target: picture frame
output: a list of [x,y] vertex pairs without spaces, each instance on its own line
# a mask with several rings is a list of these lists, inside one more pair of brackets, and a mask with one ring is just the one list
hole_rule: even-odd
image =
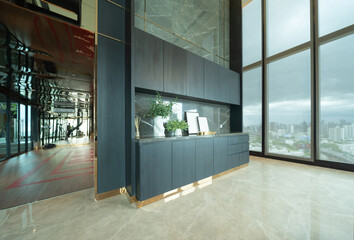
[[199,113],[197,112],[186,112],[186,117],[188,125],[188,133],[191,134],[197,134],[199,131],[199,126],[198,121]]
[[209,132],[209,128],[208,124],[207,117],[198,117],[198,121],[199,127],[200,132]]

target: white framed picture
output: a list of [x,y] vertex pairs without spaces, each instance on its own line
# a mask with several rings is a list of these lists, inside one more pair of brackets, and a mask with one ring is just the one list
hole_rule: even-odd
[[207,117],[198,117],[199,128],[200,132],[209,132],[209,128],[208,124]]
[[199,113],[195,112],[186,112],[186,116],[188,125],[188,133],[191,134],[197,134],[199,131],[199,126],[198,121]]

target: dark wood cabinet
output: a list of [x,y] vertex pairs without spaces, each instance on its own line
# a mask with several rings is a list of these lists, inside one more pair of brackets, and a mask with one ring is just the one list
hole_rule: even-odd
[[231,104],[240,105],[241,103],[241,89],[240,78],[240,74],[239,74],[235,72],[231,71],[230,89],[230,102]]
[[196,55],[189,52],[187,54],[187,95],[192,97],[203,98],[204,96],[204,91],[203,93],[204,87],[204,62],[202,57]]
[[210,61],[206,60],[204,60],[204,98],[210,100],[218,101],[219,96],[218,83],[219,85],[218,77],[219,65]]
[[231,102],[230,93],[232,92],[230,91],[232,76],[233,76],[232,71],[221,66],[219,66],[218,77],[218,100],[222,102],[229,103]]
[[214,164],[213,173],[214,175],[225,171],[228,169],[228,138],[226,137],[222,137],[218,138],[215,138],[214,141]]
[[248,163],[249,159],[248,144],[248,134],[237,134],[231,136],[197,137],[190,139],[185,139],[181,138],[151,141],[142,139],[137,141],[136,145],[137,171],[137,195],[139,202],[169,191],[192,183],[239,166]]
[[135,39],[134,60],[135,82],[135,86],[141,88],[160,91],[163,91],[163,42],[162,40],[144,32],[140,30],[136,29],[135,32]]
[[199,139],[196,143],[196,178],[199,180],[213,175],[213,161],[214,153],[213,140],[212,138],[210,139]]
[[135,37],[133,53],[134,55],[134,65],[132,69],[135,73],[135,87],[146,89],[159,91],[209,100],[238,105],[240,105],[241,95],[240,75],[239,74],[185,50],[142,31],[135,28]]
[[164,42],[164,65],[163,69],[164,75],[163,79],[164,83],[164,92],[173,93],[183,95],[187,95],[187,67],[186,69],[187,63],[187,51],[170,43]]
[[171,178],[171,142],[159,142],[157,143],[140,145],[138,149],[139,165],[138,170],[139,172],[138,177],[139,177],[137,189],[138,189],[138,199],[142,201],[157,195],[162,194],[172,189]]
[[192,183],[196,181],[196,146],[195,140],[189,140],[187,141],[177,141],[172,143],[172,189],[173,189]]

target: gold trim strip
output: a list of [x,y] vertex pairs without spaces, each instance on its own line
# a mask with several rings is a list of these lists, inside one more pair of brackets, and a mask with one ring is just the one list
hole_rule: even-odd
[[203,47],[197,44],[196,44],[189,40],[163,27],[147,19],[140,15],[135,13],[135,15],[143,20],[148,22],[166,31],[183,40],[184,40],[189,43],[209,53],[216,57],[217,57],[227,62],[231,62],[230,61],[222,57],[215,54],[216,53],[211,52]]
[[105,0],[108,2],[112,4],[117,6],[117,7],[121,8],[126,11],[128,11],[128,9],[110,0]]
[[95,194],[95,198],[97,201],[112,197],[118,195],[126,193],[128,191],[124,188],[121,188],[117,189],[103,193],[97,194]]
[[116,38],[103,34],[98,32],[97,34],[110,39],[112,40],[116,40],[115,41],[129,45],[130,44],[126,42]]
[[[177,191],[172,193],[168,195],[161,194],[146,200],[142,201],[137,201],[137,202],[133,201],[136,200],[136,196],[132,197],[131,198],[130,202],[132,203],[135,202],[136,203],[137,208],[141,208],[147,205],[151,204],[160,200],[168,198],[172,196],[180,193],[184,191],[188,191],[190,189],[183,190],[182,187],[180,188],[178,188]],[[230,173],[232,172],[248,166],[248,163],[244,164],[235,168],[230,169],[221,173],[211,176],[211,179],[214,179]],[[196,187],[202,184],[204,184],[203,183],[196,182],[192,183],[193,187]]]

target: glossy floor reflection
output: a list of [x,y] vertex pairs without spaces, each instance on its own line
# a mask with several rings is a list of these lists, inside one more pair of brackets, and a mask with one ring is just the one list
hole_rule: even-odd
[[126,195],[122,195],[97,202],[93,201],[93,189],[87,190],[10,209],[0,211],[0,239],[189,239],[324,239],[353,240],[354,234],[354,173],[340,171],[285,162],[252,157],[249,166],[214,180],[213,184],[166,203],[162,201],[137,209],[134,204],[130,204]]

